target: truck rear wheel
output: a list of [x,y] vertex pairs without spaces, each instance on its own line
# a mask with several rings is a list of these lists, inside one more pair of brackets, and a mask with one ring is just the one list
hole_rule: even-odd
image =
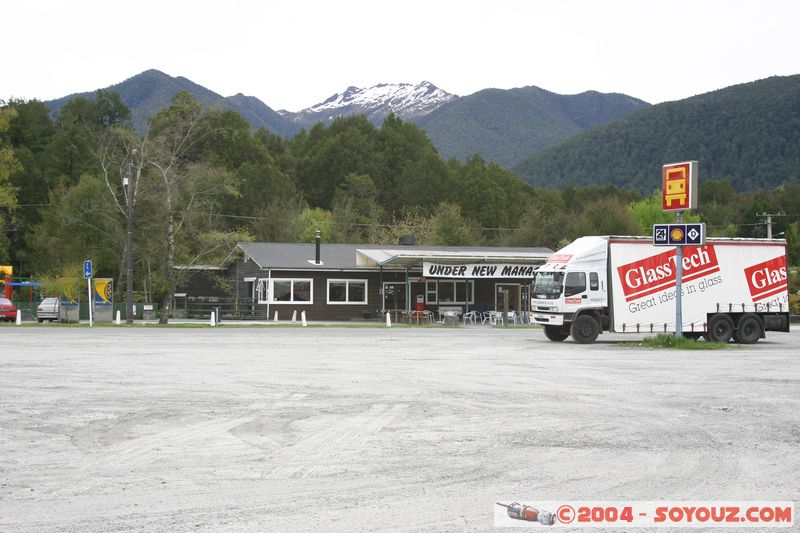
[[594,342],[599,334],[600,330],[600,327],[597,321],[591,315],[579,315],[572,323],[570,331],[573,338],[577,343],[584,344],[589,344]]
[[564,341],[570,334],[570,330],[562,326],[544,325],[544,331],[545,335],[550,341],[559,342]]
[[762,329],[761,324],[757,316],[748,313],[740,317],[737,327],[733,334],[734,339],[737,343],[746,344],[754,344],[762,337]]
[[709,321],[709,328],[707,334],[708,341],[726,343],[730,341],[735,330],[733,322],[729,316],[725,314],[714,314]]

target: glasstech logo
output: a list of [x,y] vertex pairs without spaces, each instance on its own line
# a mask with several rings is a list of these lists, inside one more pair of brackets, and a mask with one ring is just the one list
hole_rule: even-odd
[[788,284],[786,260],[786,256],[782,255],[773,259],[748,267],[744,271],[750,293],[754,302],[762,300],[778,294],[788,289]]
[[[665,252],[620,266],[617,270],[627,302],[676,286],[676,253],[673,248]],[[714,245],[707,245],[697,247],[683,246],[683,262],[682,281],[686,282],[718,272],[720,269]]]

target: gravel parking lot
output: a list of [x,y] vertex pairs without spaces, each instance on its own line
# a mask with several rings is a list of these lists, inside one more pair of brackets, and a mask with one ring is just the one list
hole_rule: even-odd
[[548,342],[539,329],[476,327],[462,328],[133,328],[2,327],[0,340],[0,531],[212,530],[217,531],[492,531],[495,500],[800,500],[800,331],[773,333],[754,346],[714,351],[653,350],[619,342],[641,337],[605,334],[595,346]]

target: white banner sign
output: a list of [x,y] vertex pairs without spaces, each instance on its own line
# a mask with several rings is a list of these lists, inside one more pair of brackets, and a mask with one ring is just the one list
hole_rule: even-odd
[[428,278],[452,278],[475,279],[512,278],[533,278],[535,270],[540,265],[526,265],[497,263],[485,264],[443,264],[423,262],[423,269],[422,276]]

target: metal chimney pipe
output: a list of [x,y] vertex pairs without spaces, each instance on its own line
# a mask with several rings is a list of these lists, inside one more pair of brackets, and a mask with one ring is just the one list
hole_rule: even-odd
[[315,233],[315,241],[316,247],[315,264],[321,264],[321,235],[318,229]]

